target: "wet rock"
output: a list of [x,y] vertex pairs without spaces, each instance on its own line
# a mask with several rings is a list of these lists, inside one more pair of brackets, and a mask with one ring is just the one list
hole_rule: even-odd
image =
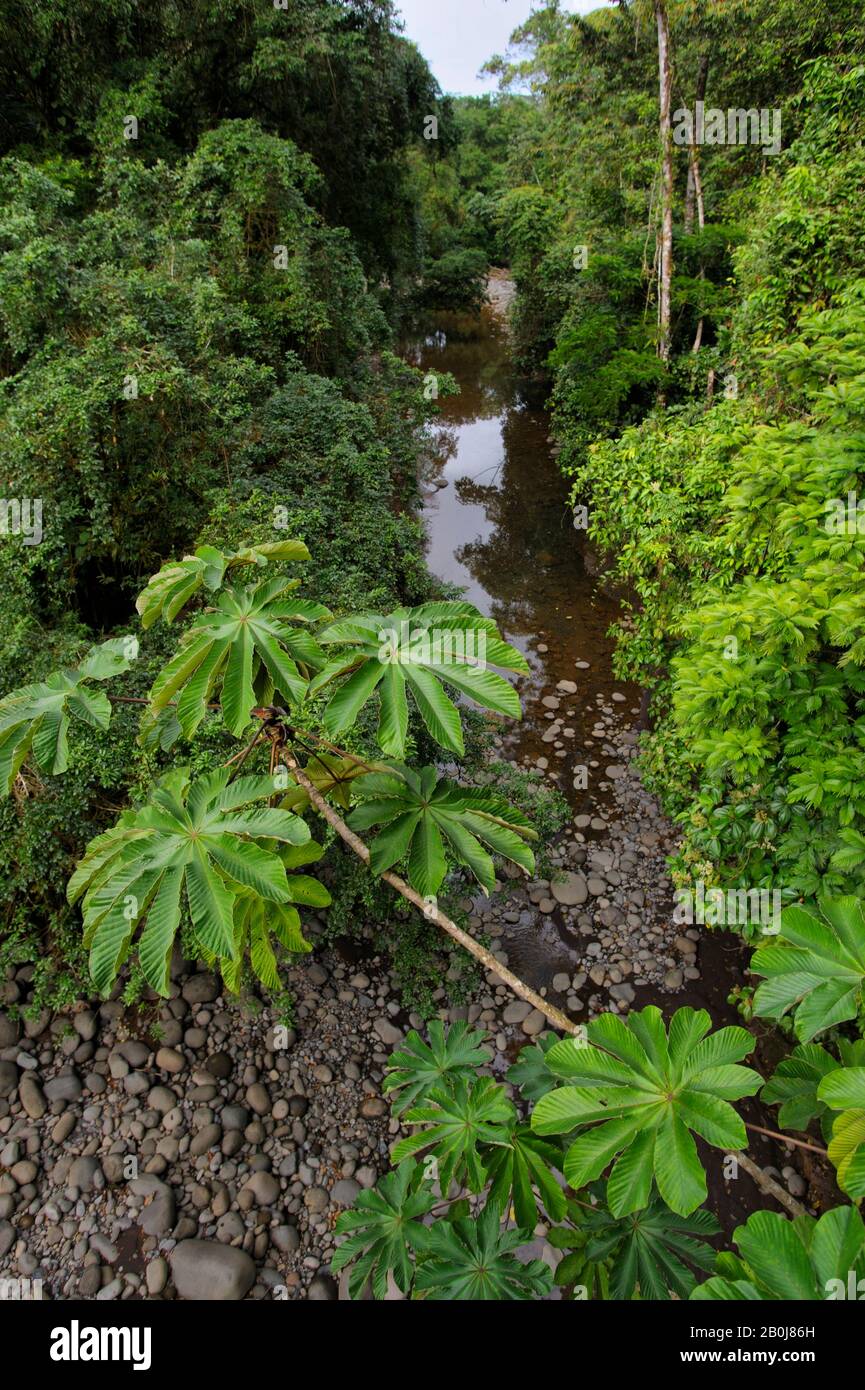
[[246,1093],[246,1099],[250,1107],[255,1114],[260,1116],[269,1115],[271,1110],[271,1098],[266,1088],[262,1083],[256,1082],[248,1087]]
[[320,1214],[327,1210],[330,1203],[330,1197],[326,1190],[320,1187],[312,1186],[304,1194],[304,1203],[308,1210],[314,1214]]
[[314,1301],[335,1301],[338,1297],[338,1287],[335,1281],[330,1275],[320,1274],[313,1279],[307,1292],[307,1299]]
[[171,1047],[161,1047],[156,1054],[155,1062],[157,1067],[172,1074],[180,1073],[186,1065],[185,1060],[181,1053]]
[[211,1002],[218,998],[221,989],[216,979],[211,973],[201,972],[191,977],[184,985],[181,992],[184,1000],[188,1003],[194,1004]]
[[77,1075],[73,1072],[66,1072],[50,1079],[44,1085],[44,1094],[49,1102],[62,1101],[69,1103],[77,1101],[82,1096],[82,1085]]
[[33,1075],[26,1073],[21,1080],[19,1087],[19,1099],[26,1114],[32,1119],[41,1119],[47,1111],[47,1101],[41,1086]]
[[103,1177],[98,1160],[92,1156],[81,1156],[74,1160],[69,1170],[68,1185],[77,1189],[81,1192],[89,1192],[98,1186]]
[[165,1257],[158,1255],[148,1263],[145,1273],[145,1280],[148,1293],[153,1297],[160,1295],[166,1287],[169,1275],[169,1267]]
[[342,1207],[350,1207],[353,1203],[361,1190],[360,1184],[352,1178],[344,1178],[335,1183],[331,1193],[331,1201]]
[[582,874],[569,871],[559,880],[551,883],[551,893],[558,903],[568,906],[581,905],[587,901],[588,891],[586,879]]
[[0,1049],[10,1047],[14,1047],[18,1042],[20,1034],[20,1025],[17,1020],[11,1019],[7,1014],[0,1012]]
[[139,1217],[139,1224],[146,1235],[165,1236],[174,1228],[176,1217],[176,1205],[174,1193],[171,1187],[151,1177],[134,1180],[130,1185],[134,1191],[142,1184],[147,1192],[147,1199]]
[[403,1040],[403,1032],[385,1019],[380,1018],[375,1021],[373,1026],[376,1032],[383,1042],[388,1046],[395,1046]]
[[191,1300],[236,1301],[245,1297],[255,1280],[255,1264],[248,1254],[237,1248],[206,1240],[191,1239],[182,1241],[171,1251],[169,1258],[173,1280],[179,1296]]
[[272,1206],[280,1197],[280,1187],[276,1178],[270,1173],[263,1171],[259,1171],[252,1174],[243,1187],[240,1194],[247,1193],[254,1203],[258,1206]]

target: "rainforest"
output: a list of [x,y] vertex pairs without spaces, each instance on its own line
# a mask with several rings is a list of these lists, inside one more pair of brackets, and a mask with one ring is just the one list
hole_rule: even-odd
[[[363,0],[0,0],[0,1301],[79,1304],[138,1329],[181,1328],[180,1303],[257,1302],[275,1322],[286,1301],[629,1304],[610,1333],[648,1305],[671,1364],[713,1339],[723,1360],[821,1360],[819,1304],[865,1298],[865,17],[857,0],[464,0],[457,30],[445,4]],[[710,1308],[730,1301],[812,1304],[767,1315]],[[477,77],[450,64],[477,45]],[[853,1331],[834,1313],[827,1342]]]

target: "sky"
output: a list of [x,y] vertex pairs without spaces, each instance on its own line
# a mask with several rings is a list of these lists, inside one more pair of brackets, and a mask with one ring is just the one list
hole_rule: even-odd
[[[496,91],[496,78],[478,78],[479,67],[494,54],[503,52],[511,32],[528,17],[532,9],[541,7],[535,0],[395,0],[405,22],[405,35],[420,47],[444,93],[465,95]],[[604,0],[563,0],[563,8],[574,13],[585,14],[604,6]]]

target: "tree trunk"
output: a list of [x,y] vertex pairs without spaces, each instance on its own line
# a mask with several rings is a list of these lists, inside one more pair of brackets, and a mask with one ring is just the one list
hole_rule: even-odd
[[693,229],[695,210],[695,187],[693,153],[693,146],[689,161],[686,191],[684,206],[684,231],[689,234]]
[[[693,183],[699,230],[703,231],[705,224],[705,214],[699,152],[696,143],[690,145],[689,168],[689,186]],[[701,60],[697,78],[696,95],[696,102],[704,102],[706,90],[709,65],[709,57],[705,54]],[[692,350],[693,353],[697,353],[702,343],[704,322],[702,316],[698,325]],[[702,281],[705,277],[705,269],[701,263],[699,276]],[[693,222],[693,211],[692,213],[691,226]]]
[[[379,876],[398,893],[438,926],[489,971],[493,972],[517,995],[545,1016],[553,1027],[567,1034],[580,1036],[582,1029],[496,959],[494,955],[460,928],[435,904],[423,899],[404,879],[388,870]],[[370,855],[368,847],[348,826],[310,781],[291,751],[283,748],[281,757],[293,778],[306,792],[311,802],[346,844],[365,864],[369,865]]]
[[659,267],[658,338],[658,356],[666,362],[670,354],[671,292],[673,268],[673,149],[671,119],[672,76],[670,54],[669,29],[665,0],[653,0],[657,23],[660,97],[660,131],[662,154],[662,195]]

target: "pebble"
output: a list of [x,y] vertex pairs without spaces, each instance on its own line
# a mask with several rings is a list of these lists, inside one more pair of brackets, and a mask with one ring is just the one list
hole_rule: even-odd
[[586,902],[588,894],[588,887],[585,877],[577,872],[569,871],[558,880],[554,880],[551,884],[551,891],[552,895],[558,903],[567,906],[581,905]]
[[185,1300],[236,1301],[244,1297],[255,1281],[255,1265],[250,1255],[239,1249],[208,1240],[189,1239],[181,1241],[170,1253],[169,1259],[173,1281],[179,1296]]
[[381,1018],[375,1020],[373,1026],[376,1032],[381,1039],[387,1046],[392,1047],[403,1041],[403,1032],[385,1019]]
[[323,1213],[327,1209],[330,1204],[330,1197],[326,1190],[320,1187],[313,1186],[308,1188],[304,1195],[304,1204],[310,1212],[317,1214]]
[[19,1098],[22,1106],[29,1118],[34,1119],[41,1119],[47,1111],[47,1101],[41,1086],[32,1074],[25,1074],[22,1078],[18,1088]]

